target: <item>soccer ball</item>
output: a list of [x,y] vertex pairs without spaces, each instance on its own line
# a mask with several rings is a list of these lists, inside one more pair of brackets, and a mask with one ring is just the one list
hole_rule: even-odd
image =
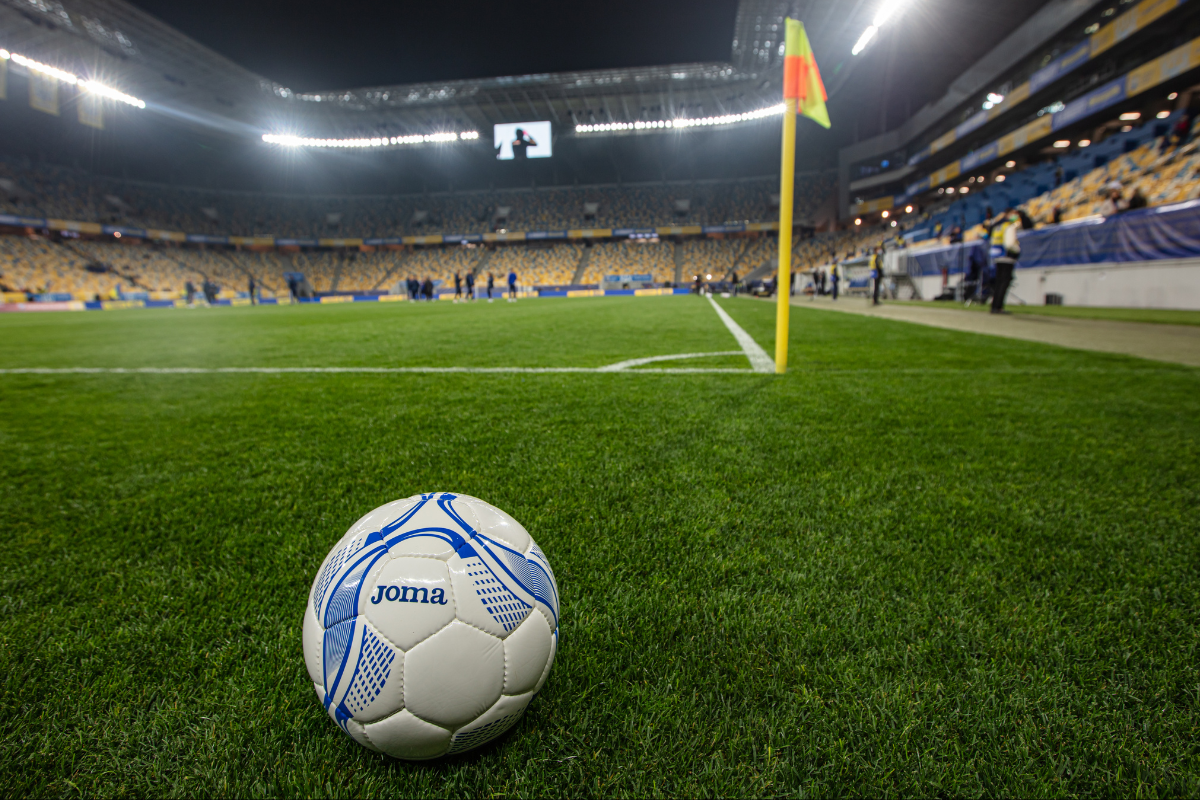
[[363,746],[401,759],[422,760],[466,751],[498,737],[516,723],[548,677],[558,644],[559,594],[549,562],[525,529],[508,514],[476,498],[446,493],[417,495],[379,507],[357,521],[327,555],[311,587],[303,624],[303,649],[308,672],[322,706],[343,731]]

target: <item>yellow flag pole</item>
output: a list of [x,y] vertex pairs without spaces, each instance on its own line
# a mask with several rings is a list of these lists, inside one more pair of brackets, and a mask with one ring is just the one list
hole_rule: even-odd
[[785,374],[787,366],[790,319],[791,258],[793,227],[793,213],[797,98],[786,98],[783,118],[782,167],[780,201],[780,222],[778,238],[779,248],[779,264],[776,284],[777,300],[776,350],[776,374]]

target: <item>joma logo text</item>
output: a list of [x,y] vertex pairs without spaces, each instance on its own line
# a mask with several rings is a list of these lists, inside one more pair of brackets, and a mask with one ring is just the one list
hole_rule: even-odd
[[436,588],[431,591],[425,587],[376,586],[376,595],[370,599],[372,604],[378,604],[385,600],[393,602],[414,602],[445,605],[447,602],[443,588]]

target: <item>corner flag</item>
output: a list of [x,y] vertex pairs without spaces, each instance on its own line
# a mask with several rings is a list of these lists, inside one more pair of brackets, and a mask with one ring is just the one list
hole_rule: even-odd
[[826,129],[832,127],[826,108],[827,94],[802,22],[786,18],[786,42],[784,72],[784,99],[794,98],[798,101],[797,113],[810,118]]
[[787,365],[790,307],[792,254],[796,115],[807,116],[826,129],[831,127],[826,105],[827,95],[802,22],[788,18],[786,22],[786,37],[783,92],[785,109],[783,123],[780,205],[780,222],[778,235],[779,264],[775,285],[777,297],[776,353],[776,374],[785,374]]

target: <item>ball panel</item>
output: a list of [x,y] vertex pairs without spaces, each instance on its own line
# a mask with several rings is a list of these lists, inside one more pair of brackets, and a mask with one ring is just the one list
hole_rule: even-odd
[[522,525],[504,511],[475,497],[460,495],[455,507],[469,509],[474,519],[475,530],[484,533],[491,538],[501,541],[514,550],[524,553],[532,539]]
[[352,670],[357,641],[355,634],[359,627],[357,617],[339,623],[324,630],[322,634],[321,678],[318,682],[328,690],[336,690],[342,675],[348,667]]
[[319,622],[326,629],[360,614],[365,604],[375,577],[390,558],[386,547],[378,534],[371,534],[364,541],[362,546],[343,561],[340,567],[332,572],[330,577],[321,587],[314,587],[313,602]]
[[409,651],[406,658],[405,707],[426,721],[453,728],[474,720],[498,699],[503,688],[504,668],[503,644],[499,639],[458,620]]
[[552,635],[550,653],[543,672],[534,690],[535,694],[540,692],[546,681],[553,665],[556,653],[558,641],[558,632],[556,629]]
[[381,530],[390,523],[403,518],[404,514],[418,504],[422,499],[421,494],[387,503],[376,508],[366,514],[358,520],[350,527],[348,534],[359,534],[364,535]]
[[453,545],[442,538],[428,535],[417,535],[405,538],[397,537],[398,541],[389,548],[393,556],[410,556],[437,559],[444,561],[450,558],[455,553]]
[[455,599],[446,563],[430,558],[393,558],[384,565],[377,576],[365,602],[365,616],[398,648],[407,651],[446,626],[455,618]]
[[538,684],[541,677],[550,658],[552,642],[552,632],[543,615],[533,613],[504,640],[505,668],[504,695],[515,695],[533,691]]
[[366,734],[362,724],[352,719],[340,721],[335,717],[335,722],[338,722],[340,727],[353,739],[361,745],[372,751],[380,752],[380,748],[375,745]]
[[515,696],[503,695],[496,703],[477,719],[457,730],[452,739],[448,754],[456,754],[482,745],[500,736],[518,722],[532,699],[534,693],[530,692]]
[[530,581],[535,588],[538,599],[538,606],[546,615],[553,629],[557,630],[560,611],[559,595],[555,577],[547,559],[536,543],[531,540],[529,548],[526,554],[530,567],[530,571],[533,576]]
[[369,722],[394,713],[403,708],[404,654],[390,645],[380,633],[364,622],[358,658],[348,686],[341,700],[342,704],[356,721]]
[[323,705],[340,725],[347,719],[374,720],[403,709],[404,656],[362,617],[340,623],[324,632]]
[[451,734],[449,730],[419,719],[406,709],[377,722],[366,724],[363,729],[371,741],[380,751],[396,758],[411,760],[424,760],[437,757],[446,753],[450,746]]
[[346,534],[334,546],[327,555],[310,589],[309,604],[319,613],[323,599],[331,583],[341,569],[346,565],[350,558],[364,546],[367,536],[351,531]]
[[478,547],[466,546],[447,563],[455,591],[456,613],[459,619],[498,637],[505,637],[521,623],[532,611],[534,598],[523,592],[501,566]]
[[392,522],[384,532],[390,547],[395,547],[400,539],[416,536],[439,536],[449,542],[451,552],[458,548],[470,533],[461,520],[461,515],[454,507],[455,495],[442,493],[421,495],[420,504],[397,524]]
[[323,630],[318,621],[312,605],[308,604],[305,608],[302,630],[302,646],[306,667],[311,680],[318,684],[323,682],[322,660],[323,642]]

